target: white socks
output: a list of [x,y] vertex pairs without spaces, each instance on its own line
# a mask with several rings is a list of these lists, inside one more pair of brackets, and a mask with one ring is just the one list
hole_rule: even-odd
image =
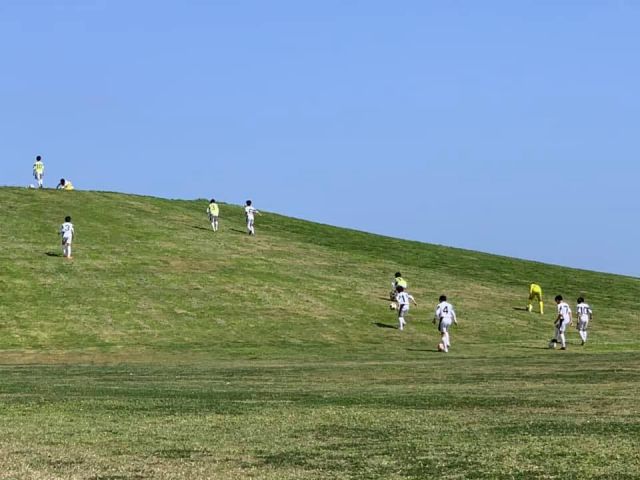
[[405,325],[406,325],[406,321],[401,317],[399,317],[399,329],[402,330],[403,330]]

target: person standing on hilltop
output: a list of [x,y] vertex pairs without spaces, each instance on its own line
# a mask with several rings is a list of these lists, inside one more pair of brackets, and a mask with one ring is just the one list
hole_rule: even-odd
[[33,165],[33,175],[37,182],[39,188],[43,188],[43,184],[44,172],[45,169],[44,164],[42,161],[42,156],[38,155]]
[[249,235],[255,235],[254,220],[254,215],[256,214],[260,215],[260,212],[252,206],[252,201],[247,199],[244,211],[245,209],[245,213],[247,225],[247,231]]
[[543,314],[544,310],[544,306],[541,286],[535,283],[531,283],[530,285],[527,309],[528,312],[532,312],[533,307],[531,303],[535,300],[537,300],[539,304],[539,313]]
[[218,229],[219,207],[215,200],[216,199],[211,199],[208,206],[206,211],[213,230],[215,233]]

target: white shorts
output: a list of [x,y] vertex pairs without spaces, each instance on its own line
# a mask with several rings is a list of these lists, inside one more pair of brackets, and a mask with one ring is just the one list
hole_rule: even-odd
[[43,178],[43,174],[41,173],[36,173],[38,172],[34,173],[34,178],[39,181],[40,180]]
[[452,319],[449,317],[444,317],[439,320],[438,327],[439,332],[443,333],[447,332],[452,323]]
[[409,309],[409,305],[405,305],[400,305],[398,311],[398,318],[404,318],[405,315],[408,314]]
[[579,320],[577,325],[577,329],[580,331],[586,331],[588,327],[589,320],[587,319],[585,320]]
[[556,324],[556,328],[559,334],[560,333],[565,333],[566,330],[569,325],[570,321],[571,320],[563,320]]
[[210,214],[209,217],[209,221],[211,222],[216,221],[218,220],[218,216],[216,214],[215,216]]
[[62,237],[62,245],[71,245],[72,243],[72,237]]

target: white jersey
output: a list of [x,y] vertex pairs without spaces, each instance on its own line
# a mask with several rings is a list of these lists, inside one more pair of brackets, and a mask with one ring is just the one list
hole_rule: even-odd
[[437,305],[435,313],[435,319],[438,320],[446,319],[455,320],[456,316],[453,306],[450,303],[443,301]]
[[571,319],[571,314],[572,312],[569,306],[566,302],[562,301],[557,305],[557,309],[558,315],[560,315],[563,321],[563,322],[570,321]]
[[73,224],[70,222],[64,222],[61,226],[60,231],[60,233],[64,239],[69,239],[73,238],[74,234],[75,233]]
[[254,220],[254,214],[258,212],[253,206],[245,206],[245,212],[247,220]]
[[400,308],[404,306],[409,306],[410,301],[415,301],[413,296],[408,293],[405,291],[396,294],[396,300]]
[[577,304],[576,310],[578,318],[581,321],[588,321],[591,317],[592,313],[592,309],[591,308],[588,304],[584,303],[579,303],[581,304]]

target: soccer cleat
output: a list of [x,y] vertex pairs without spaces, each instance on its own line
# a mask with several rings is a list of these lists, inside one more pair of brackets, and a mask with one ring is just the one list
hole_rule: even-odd
[[581,342],[581,346],[584,346],[585,345],[585,341],[583,339]]
[[568,347],[564,346],[559,349],[561,350],[567,350],[567,348]]

